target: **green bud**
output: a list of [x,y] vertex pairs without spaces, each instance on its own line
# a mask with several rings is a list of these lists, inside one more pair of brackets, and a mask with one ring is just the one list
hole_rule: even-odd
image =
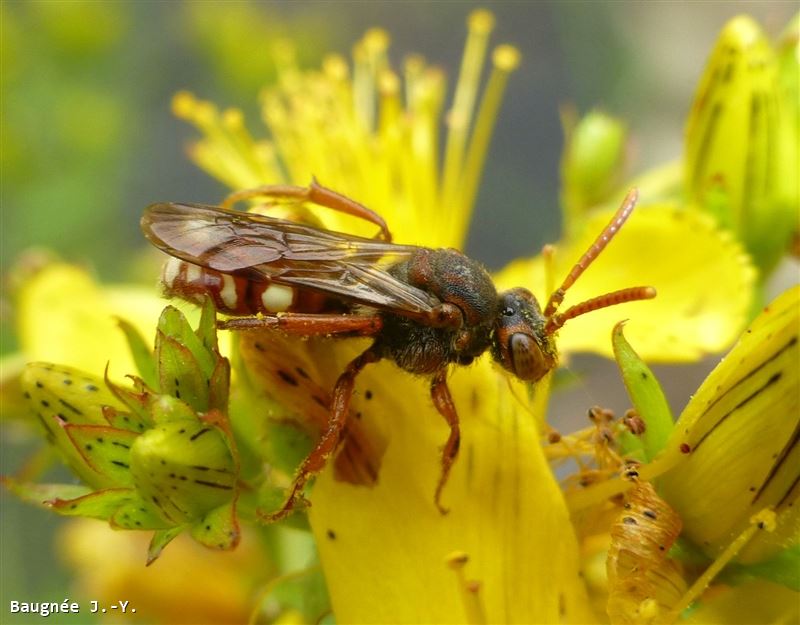
[[211,510],[231,501],[234,497],[237,478],[236,462],[223,432],[218,428],[199,419],[177,419],[167,423],[160,424],[139,436],[133,444],[130,456],[131,470],[136,488],[143,498],[157,507],[162,518],[166,521],[176,524],[195,521]]
[[690,199],[704,210],[713,214],[722,226],[734,231],[754,258],[763,275],[774,267],[787,248],[797,209],[797,135],[791,132],[790,114],[781,93],[778,76],[778,63],[773,49],[756,22],[748,16],[739,16],[729,21],[720,34],[696,93],[686,128],[685,178]]
[[562,115],[565,135],[565,148],[561,163],[562,187],[562,200],[570,230],[575,227],[574,221],[580,218],[581,213],[606,201],[618,185],[624,169],[627,132],[625,125],[618,119],[595,109],[577,121],[567,112]]
[[800,287],[794,286],[771,303],[745,332],[732,350],[708,377],[686,407],[676,424],[665,452],[677,460],[676,466],[660,478],[661,493],[683,518],[684,535],[710,557],[716,557],[750,525],[754,516],[766,509],[774,512],[777,521],[774,532],[762,531],[739,553],[739,562],[747,564],[764,561],[798,540],[800,523],[799,489],[800,477],[800,448],[797,444],[800,418]]
[[[101,465],[108,466],[96,456],[102,444],[92,445],[78,428],[82,426],[99,429],[110,427],[103,411],[110,407],[121,407],[120,403],[99,378],[73,368],[45,363],[29,363],[21,374],[21,388],[31,410],[47,439],[58,451],[65,463],[86,483],[97,488],[119,485],[113,470],[110,475],[97,468]],[[76,448],[75,439],[82,440]],[[106,440],[102,435],[98,434],[101,439]]]

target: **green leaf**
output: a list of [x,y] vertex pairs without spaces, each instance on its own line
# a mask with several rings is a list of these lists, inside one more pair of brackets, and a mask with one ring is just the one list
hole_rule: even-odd
[[132,355],[137,367],[139,374],[148,386],[155,387],[157,383],[156,364],[152,348],[133,325],[121,317],[118,321],[118,325],[125,335]]
[[800,545],[796,544],[783,550],[767,560],[755,564],[743,565],[734,563],[726,568],[726,578],[730,575],[734,580],[740,576],[749,577],[756,577],[780,584],[800,593]]
[[614,328],[612,339],[615,357],[631,401],[646,425],[646,429],[641,438],[645,460],[652,460],[664,447],[672,430],[674,422],[669,406],[659,383],[650,369],[641,359],[626,340],[623,333],[624,322],[620,322]]

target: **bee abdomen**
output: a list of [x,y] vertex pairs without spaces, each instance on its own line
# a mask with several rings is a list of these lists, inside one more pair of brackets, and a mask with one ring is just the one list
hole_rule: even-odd
[[331,298],[309,291],[275,283],[265,279],[257,281],[198,266],[176,258],[170,257],[165,264],[162,273],[162,283],[165,295],[201,304],[205,297],[211,297],[218,311],[224,314],[234,316],[251,316],[259,314],[272,315],[279,312],[321,313],[330,310],[332,306]]

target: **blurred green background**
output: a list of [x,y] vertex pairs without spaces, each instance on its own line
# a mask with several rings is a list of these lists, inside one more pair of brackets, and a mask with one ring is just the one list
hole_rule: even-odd
[[[2,33],[2,92],[0,261],[4,278],[18,255],[29,247],[45,247],[66,259],[88,266],[105,280],[139,279],[136,260],[145,246],[137,225],[143,206],[162,199],[214,203],[226,193],[222,186],[199,171],[184,156],[184,146],[196,132],[170,115],[170,97],[181,88],[224,106],[241,106],[256,137],[264,134],[256,108],[258,90],[273,77],[270,47],[282,37],[294,40],[301,65],[315,67],[325,52],[349,53],[351,45],[369,26],[385,26],[392,35],[391,59],[397,67],[407,53],[418,52],[446,69],[452,82],[458,71],[469,11],[481,4],[469,2],[4,2],[0,6]],[[520,255],[529,255],[558,236],[558,166],[562,139],[558,107],[571,102],[583,112],[596,105],[629,121],[632,136],[634,172],[680,154],[683,122],[699,75],[721,25],[736,13],[749,12],[776,36],[796,9],[794,2],[700,2],[492,3],[497,22],[493,43],[509,42],[519,46],[524,60],[510,82],[485,171],[467,251],[493,269]],[[0,556],[0,622],[36,622],[38,617],[8,619],[8,601],[59,601],[69,596],[69,573],[60,567],[52,546],[52,532],[63,520],[19,504],[3,493]],[[2,354],[14,351],[13,313],[4,294],[2,313]],[[22,458],[3,444],[2,473],[13,472]]]

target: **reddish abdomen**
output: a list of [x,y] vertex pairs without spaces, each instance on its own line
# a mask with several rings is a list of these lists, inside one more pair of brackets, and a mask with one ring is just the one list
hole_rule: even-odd
[[253,316],[258,314],[271,315],[280,312],[322,313],[342,309],[342,302],[326,295],[302,289],[297,289],[265,280],[255,281],[202,267],[171,257],[165,264],[162,271],[162,283],[165,295],[201,304],[205,296],[211,296],[219,312],[233,316]]

